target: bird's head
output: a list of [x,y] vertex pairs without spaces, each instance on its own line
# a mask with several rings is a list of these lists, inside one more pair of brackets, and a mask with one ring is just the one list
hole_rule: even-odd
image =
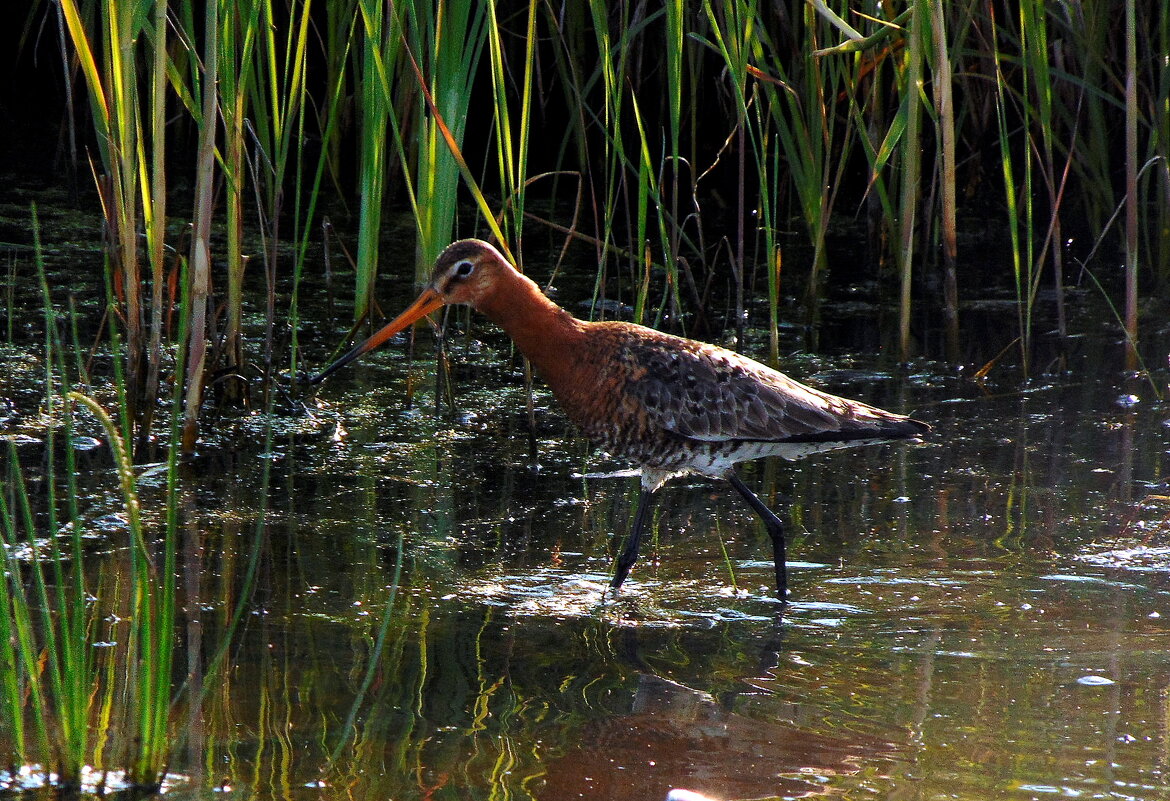
[[366,340],[335,361],[319,374],[310,379],[310,383],[318,383],[332,373],[382,344],[418,320],[445,305],[466,304],[474,307],[494,290],[501,277],[514,269],[494,246],[479,239],[464,239],[451,244],[438,255],[429,282],[413,303],[397,317]]

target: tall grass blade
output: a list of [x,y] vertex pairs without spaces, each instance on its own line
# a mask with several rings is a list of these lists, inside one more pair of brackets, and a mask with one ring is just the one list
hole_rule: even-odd
[[116,0],[96,0],[92,31],[87,30],[75,0],[62,0],[63,17],[86,80],[97,135],[102,174],[95,174],[107,227],[114,287],[121,305],[120,311],[127,332],[126,369],[130,390],[131,415],[135,420],[146,405],[144,364],[146,337],[139,264],[138,227],[140,217],[149,217],[154,189],[142,139],[143,105],[139,93],[135,44],[140,37],[151,39],[165,51],[165,35],[155,39],[147,29],[149,5],[122,4]]
[[[395,13],[392,6],[377,0],[359,0],[361,47],[360,89],[362,101],[358,147],[360,209],[355,284],[355,321],[366,319],[369,315],[377,269],[379,236],[386,175],[386,129],[391,101],[392,70],[399,36],[399,12]],[[387,20],[387,11],[392,12]]]
[[928,40],[930,7],[929,3],[917,3],[912,14],[903,75],[900,89],[906,100],[906,119],[901,150],[901,184],[899,202],[899,245],[897,251],[898,268],[900,280],[899,307],[899,350],[902,361],[909,360],[910,353],[912,278],[916,225],[918,214],[921,167],[921,97]]
[[453,238],[458,205],[459,165],[438,120],[443,121],[458,150],[462,147],[476,74],[486,40],[491,39],[487,29],[495,22],[492,4],[447,4],[439,3],[430,15],[422,8],[408,15],[413,50],[428,66],[428,93],[434,104],[433,110],[421,105],[416,108],[419,118],[416,128],[418,134],[415,176],[419,236],[416,251],[416,279],[424,280],[439,253]]
[[[220,66],[218,91],[222,99],[219,104],[224,130],[222,165],[224,184],[223,198],[226,221],[225,257],[227,264],[225,326],[223,347],[226,364],[229,369],[238,370],[243,361],[243,290],[245,259],[243,250],[245,190],[246,186],[245,145],[247,87],[251,81],[257,27],[259,23],[259,2],[243,2],[235,14],[224,14],[218,33]],[[237,381],[229,381],[225,387],[225,398],[237,404],[242,398],[242,389]]]
[[1137,25],[1136,0],[1125,0],[1124,40],[1125,44],[1125,176],[1126,202],[1125,231],[1125,318],[1126,340],[1125,359],[1126,369],[1132,371],[1137,369],[1139,361],[1137,348],[1138,334],[1139,203],[1137,174],[1139,168],[1138,139],[1137,135],[1138,121],[1137,98]]
[[520,83],[520,115],[518,127],[513,125],[509,98],[503,34],[499,24],[499,11],[496,1],[491,0],[487,20],[487,37],[494,101],[494,125],[498,171],[506,200],[506,224],[504,229],[522,266],[522,237],[525,209],[525,193],[528,183],[527,167],[532,111],[535,57],[537,38],[536,27],[538,4],[535,0],[529,0],[524,41],[524,69]]
[[[153,7],[153,24],[150,44],[152,59],[149,72],[150,88],[149,118],[150,124],[150,161],[147,174],[141,177],[144,187],[149,183],[148,202],[144,202],[143,218],[151,276],[150,323],[147,328],[149,339],[147,346],[143,415],[138,427],[134,452],[144,459],[153,422],[154,400],[159,397],[164,316],[166,213],[167,209],[166,134],[167,31],[167,4],[165,0],[155,0]],[[146,170],[146,161],[143,157],[141,164]]]
[[440,112],[428,87],[422,71],[408,45],[404,47],[405,55],[440,134],[454,158],[467,187],[470,190],[483,219],[494,237],[501,251],[509,260],[515,263],[515,259],[492,210],[481,190],[463,154],[458,141]]
[[1017,199],[1015,158],[1010,131],[1010,109],[1008,103],[1008,81],[1002,70],[999,44],[1001,32],[992,17],[992,51],[995,68],[995,101],[1000,167],[1004,187],[1008,229],[1012,253],[1012,266],[1017,299],[1017,315],[1022,369],[1025,376],[1029,374],[1030,352],[1030,338],[1025,317],[1024,305],[1023,273],[1024,269],[1021,238],[1021,218]]

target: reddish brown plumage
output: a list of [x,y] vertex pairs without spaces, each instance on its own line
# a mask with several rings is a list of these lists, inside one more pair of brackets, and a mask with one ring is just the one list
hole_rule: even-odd
[[[534,282],[514,269],[492,245],[478,240],[460,240],[439,255],[428,287],[404,313],[319,375],[317,380],[381,343],[423,315],[445,304],[469,304],[503,328],[546,381],[568,416],[592,441],[616,456],[628,458],[642,467],[643,499],[628,561],[634,561],[646,498],[672,475],[691,471],[714,477],[727,477],[764,518],[777,546],[777,582],[783,594],[783,541],[774,515],[733,475],[734,463],[773,454],[790,459],[833,448],[916,437],[929,431],[926,425],[907,417],[812,389],[762,364],[727,349],[673,336],[630,323],[580,321],[545,296]],[[625,577],[620,563],[614,587]]]
[[[648,486],[656,486],[672,473],[690,471],[721,477],[737,461],[773,454],[793,458],[834,447],[910,437],[926,432],[926,426],[902,416],[812,389],[736,352],[627,323],[579,321],[544,295],[533,281],[515,270],[489,244],[466,239],[447,248],[437,261],[430,286],[449,303],[469,303],[506,331],[550,387],[568,416],[589,438],[614,455],[629,458],[645,468]],[[455,275],[453,266],[467,262],[474,264],[467,276]]]

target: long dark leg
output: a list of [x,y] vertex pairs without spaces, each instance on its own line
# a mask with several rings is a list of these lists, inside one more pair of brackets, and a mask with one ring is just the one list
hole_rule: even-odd
[[728,478],[732,485],[763,521],[772,541],[775,573],[778,596],[783,601],[787,600],[786,548],[783,523],[772,510],[751,491],[742,481],[735,472],[729,472]]
[[627,577],[638,556],[640,541],[651,506],[652,491],[643,488],[640,494],[634,523],[623,550],[617,560],[615,572],[610,585],[612,589],[617,590]]

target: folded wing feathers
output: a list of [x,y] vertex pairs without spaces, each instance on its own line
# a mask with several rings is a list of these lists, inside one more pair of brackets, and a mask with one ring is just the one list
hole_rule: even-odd
[[628,387],[630,394],[641,401],[649,421],[684,436],[705,441],[744,440],[808,442],[836,440],[903,438],[926,432],[926,427],[915,421],[860,403],[817,391],[759,363],[723,348],[664,336],[661,343],[644,342],[623,355],[632,362]]

